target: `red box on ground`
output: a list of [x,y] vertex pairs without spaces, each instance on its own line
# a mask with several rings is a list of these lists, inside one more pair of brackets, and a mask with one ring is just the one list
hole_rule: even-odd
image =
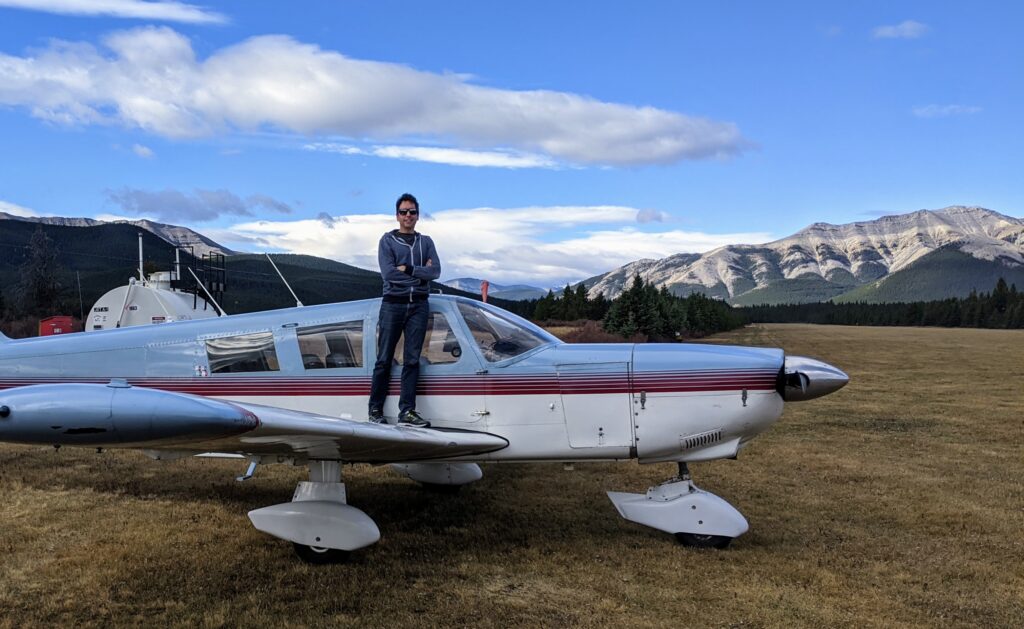
[[39,325],[39,336],[47,336],[68,333],[72,332],[73,319],[71,316],[60,315],[53,316],[40,320]]

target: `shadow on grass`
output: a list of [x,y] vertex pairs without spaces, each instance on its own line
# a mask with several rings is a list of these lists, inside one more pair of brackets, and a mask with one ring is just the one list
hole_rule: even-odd
[[[454,548],[472,548],[491,556],[539,548],[572,540],[587,545],[603,545],[620,537],[648,533],[642,526],[623,528],[613,507],[603,495],[610,480],[606,471],[585,472],[582,476],[588,486],[584,493],[552,494],[550,489],[560,481],[556,466],[508,465],[485,466],[485,478],[453,495],[429,491],[385,467],[358,466],[345,466],[343,473],[350,504],[366,512],[378,525],[385,539],[401,540],[402,552],[411,552],[421,561],[443,560]],[[243,471],[243,461],[184,460],[161,462],[128,452],[95,453],[85,449],[32,449],[5,451],[0,462],[0,479],[16,479],[24,485],[40,491],[67,490],[103,493],[121,500],[143,502],[157,500],[218,505],[242,518],[252,509],[289,501],[296,483],[307,478],[306,468],[275,465],[258,468],[256,477],[240,484],[233,477]]]

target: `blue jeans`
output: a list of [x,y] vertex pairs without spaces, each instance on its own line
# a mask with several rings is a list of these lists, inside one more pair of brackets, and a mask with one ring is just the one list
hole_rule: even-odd
[[391,368],[397,343],[404,331],[403,363],[399,407],[400,413],[416,409],[416,390],[419,374],[419,363],[428,321],[429,305],[427,301],[405,303],[395,303],[381,302],[377,343],[377,358],[374,366],[369,404],[370,413],[382,410],[388,393],[391,375]]

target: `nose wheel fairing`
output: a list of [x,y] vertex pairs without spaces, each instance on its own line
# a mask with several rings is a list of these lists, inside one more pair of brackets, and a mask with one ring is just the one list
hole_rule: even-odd
[[649,488],[646,494],[607,492],[609,498],[624,519],[675,535],[682,540],[687,535],[702,539],[724,540],[723,547],[730,540],[745,533],[749,527],[743,515],[726,501],[715,495],[697,488],[689,479],[674,479],[660,485]]

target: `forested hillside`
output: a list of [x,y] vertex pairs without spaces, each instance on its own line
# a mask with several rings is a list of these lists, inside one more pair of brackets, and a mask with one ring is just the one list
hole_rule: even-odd
[[766,305],[738,308],[737,312],[751,322],[794,322],[851,325],[967,327],[1024,329],[1024,293],[1018,291],[1015,284],[1010,285],[1000,277],[991,293],[979,293],[972,291],[968,297],[960,299],[954,298],[921,302],[865,303],[826,303]]
[[[92,226],[51,225],[17,221],[4,221],[0,234],[0,327],[18,336],[33,334],[39,318],[59,314],[81,317],[106,292],[138,277],[138,237],[142,236],[145,274],[172,270],[175,257],[174,247],[150,232],[125,224],[103,224]],[[380,273],[308,255],[274,254],[274,261],[301,301],[310,305],[380,297],[381,292]],[[295,306],[294,300],[266,257],[261,254],[244,254],[226,257],[226,290],[220,304],[228,314],[234,314]],[[534,306],[492,298],[492,303],[521,314],[530,315]],[[479,300],[479,296],[434,283],[432,289]],[[182,277],[190,277],[184,267],[196,267],[197,261],[186,253],[181,253]]]

